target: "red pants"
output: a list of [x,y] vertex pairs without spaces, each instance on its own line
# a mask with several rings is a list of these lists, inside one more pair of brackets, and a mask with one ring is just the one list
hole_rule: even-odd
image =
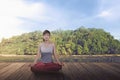
[[60,71],[58,70],[62,69],[62,65],[60,65],[56,63],[45,63],[39,62],[37,63],[33,66],[31,67],[31,71],[35,73],[43,72],[56,71]]

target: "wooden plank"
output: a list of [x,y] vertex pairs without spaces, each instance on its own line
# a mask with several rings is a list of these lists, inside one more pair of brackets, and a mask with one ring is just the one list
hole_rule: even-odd
[[119,80],[120,78],[119,74],[118,74],[114,71],[112,70],[108,67],[107,67],[103,65],[107,63],[93,63],[98,67],[99,71],[103,76],[102,78],[106,80]]
[[96,71],[93,66],[90,66],[94,64],[92,63],[82,63],[81,65],[86,69],[90,76],[92,80],[101,80],[99,76],[98,76]]
[[[21,63],[23,64],[19,63],[20,65],[18,69],[15,69],[17,70],[12,73],[7,77],[6,76],[6,80],[9,79],[10,80],[14,80],[12,79],[18,80],[21,76],[21,71],[23,70],[25,63]],[[13,67],[12,69],[14,69]]]
[[67,62],[64,66],[66,70],[64,72],[65,76],[64,74],[65,77],[71,79],[69,80],[73,80],[72,74],[72,70],[70,66],[70,61],[68,64]]
[[63,67],[61,72],[63,73],[63,80],[73,80],[69,77],[72,76],[71,73],[71,71],[67,68],[69,67],[69,63],[65,63]]
[[99,80],[108,80],[110,79],[106,79],[106,75],[102,73],[104,72],[102,69],[95,65],[93,65],[97,63],[88,63],[86,64],[90,66],[87,68],[90,73],[93,74],[94,74],[95,78]]
[[[60,77],[62,77],[60,73],[54,73],[56,74],[52,73],[47,73],[45,74],[40,74],[40,79],[45,80],[49,80],[47,79],[52,80],[61,80],[64,79]],[[42,77],[42,78],[41,79],[41,77]]]
[[0,63],[0,70],[1,70],[5,67],[11,64],[12,63]]
[[19,73],[21,74],[20,78],[17,80],[28,80],[30,76],[32,73],[30,70],[29,65],[28,67],[29,63],[25,63],[25,64],[22,69]]
[[[100,66],[107,71],[116,75],[117,76],[119,76],[120,73],[118,69],[114,68],[111,66],[105,63],[100,63],[99,66]],[[118,70],[118,71],[117,72],[117,70]]]
[[90,80],[91,77],[89,72],[84,68],[86,67],[81,66],[84,64],[82,63],[73,63],[76,67],[78,75],[78,79],[85,80]]
[[[88,63],[80,63],[83,68],[85,69],[85,73],[86,73],[88,74],[85,74],[89,76],[89,80],[91,79],[92,80],[97,80],[95,79],[99,80],[99,79],[94,72],[93,68],[92,70],[89,64],[88,66]],[[90,64],[92,64],[91,62]],[[90,69],[91,69],[91,70],[90,71]]]
[[108,64],[104,63],[102,64],[100,64],[107,68],[109,67],[110,70],[116,72],[118,74],[120,74],[120,66],[119,69],[114,67],[111,65],[110,64],[112,63],[106,63]]
[[[4,67],[0,70],[0,75],[4,73],[10,69],[9,67],[11,67],[12,63],[11,64],[7,65],[7,63],[6,64],[7,66]],[[4,65],[4,64],[3,65]],[[1,76],[0,77],[1,77]]]
[[0,73],[0,78],[1,80],[5,80],[5,78],[6,78],[12,73],[16,71],[21,65],[20,63],[11,63],[10,65],[4,68],[0,71],[1,75]]
[[68,72],[72,75],[70,76],[71,80],[75,79],[73,80],[79,80],[79,75],[78,77],[79,73],[76,67],[77,66],[74,66],[72,62],[70,63],[69,63],[68,67],[66,68],[68,68],[70,72]]
[[104,63],[80,63],[66,62],[61,71],[54,73],[48,73],[44,74],[34,75],[34,73],[32,73],[29,66],[27,66],[31,63],[10,63],[8,66],[8,63],[0,63],[0,66],[6,65],[7,66],[3,67],[2,68],[0,71],[0,80],[120,80],[119,72],[120,70],[119,66],[120,67],[118,63],[108,63],[110,64]]
[[115,68],[120,72],[120,63],[109,63],[107,64]]

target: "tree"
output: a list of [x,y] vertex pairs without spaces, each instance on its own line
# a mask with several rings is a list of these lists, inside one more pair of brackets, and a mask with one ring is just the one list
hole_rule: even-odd
[[83,54],[88,54],[89,50],[89,48],[88,48],[86,40],[84,40],[83,52]]
[[[120,54],[120,41],[115,39],[114,38],[110,33],[103,30],[104,29],[89,28],[81,27],[75,30],[56,30],[51,32],[51,39],[56,45],[57,53],[61,54],[62,55],[69,55],[74,54],[72,55],[83,54]],[[42,36],[42,32],[40,31],[35,31],[33,32],[25,33],[19,36],[14,36],[10,38],[7,39],[3,38],[0,44],[0,54],[13,54],[24,55],[28,55],[36,54],[37,52],[38,45],[43,41]]]
[[77,54],[82,54],[82,46],[78,45],[77,46]]

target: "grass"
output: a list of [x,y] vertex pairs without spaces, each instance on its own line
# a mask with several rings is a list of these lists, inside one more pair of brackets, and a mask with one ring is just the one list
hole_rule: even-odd
[[[68,55],[66,56],[61,56],[59,57],[60,61],[67,62],[120,62],[120,56],[118,55],[77,55],[79,56],[75,55],[70,55],[72,56]],[[27,56],[23,55],[15,55],[17,56],[13,55],[11,56],[9,55],[5,56],[7,55],[2,56],[4,55],[0,56],[0,62],[33,62],[35,57],[34,55],[25,55]]]
[[34,60],[34,56],[0,56],[0,62],[30,62]]

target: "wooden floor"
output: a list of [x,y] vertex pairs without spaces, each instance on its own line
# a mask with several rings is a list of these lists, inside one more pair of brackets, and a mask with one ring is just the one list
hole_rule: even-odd
[[120,64],[118,63],[72,63],[68,62],[70,63],[65,63],[64,67],[63,68],[60,72],[52,73],[47,73],[36,75],[35,74],[31,72],[30,67],[28,65],[31,63],[0,63],[0,80],[120,80]]

